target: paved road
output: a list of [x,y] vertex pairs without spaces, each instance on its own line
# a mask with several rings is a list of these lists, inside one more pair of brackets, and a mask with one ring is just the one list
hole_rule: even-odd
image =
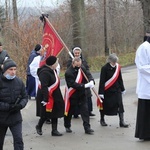
[[[84,134],[81,118],[72,120],[72,127],[73,133],[66,133],[63,124],[63,119],[60,119],[58,127],[59,131],[65,134],[61,137],[53,137],[50,135],[51,129],[51,125],[44,124],[43,129],[44,134],[41,136],[37,135],[35,131],[35,126],[39,119],[35,115],[35,100],[30,100],[27,106],[22,112],[24,121],[23,124],[23,134],[25,146],[25,150],[54,150],[128,150],[149,150],[150,141],[144,142],[134,138],[135,126],[136,115],[137,107],[137,97],[135,93],[136,83],[136,70],[135,66],[130,66],[122,69],[123,77],[126,89],[126,93],[123,98],[125,110],[125,118],[126,122],[130,124],[130,128],[119,128],[119,121],[118,116],[106,116],[106,121],[108,125],[107,127],[101,127],[99,121],[99,112],[96,106],[96,98],[94,94],[93,95],[94,112],[96,115],[95,117],[91,117],[90,122],[91,120],[91,126],[95,131],[94,135],[88,135]],[[12,150],[12,139],[11,134],[9,131],[6,136],[4,150]],[[95,87],[97,91],[99,79],[99,73],[95,74],[94,75],[96,83]],[[61,87],[63,94],[64,92],[64,83]]]

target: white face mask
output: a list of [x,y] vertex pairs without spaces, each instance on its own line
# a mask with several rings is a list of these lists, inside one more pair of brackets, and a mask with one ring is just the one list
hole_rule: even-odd
[[12,76],[8,74],[5,74],[7,75],[3,75],[9,80],[11,80],[15,78],[16,76],[17,75]]

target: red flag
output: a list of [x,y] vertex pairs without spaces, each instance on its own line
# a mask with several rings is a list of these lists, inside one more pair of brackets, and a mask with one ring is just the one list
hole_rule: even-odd
[[44,25],[43,37],[42,42],[42,46],[45,48],[44,53],[45,51],[43,59],[41,60],[40,65],[41,67],[44,63],[45,65],[45,61],[49,56],[53,55],[54,56],[58,56],[59,53],[63,50],[64,46],[57,33],[53,27],[50,23],[48,19],[45,17],[44,16],[45,20]]

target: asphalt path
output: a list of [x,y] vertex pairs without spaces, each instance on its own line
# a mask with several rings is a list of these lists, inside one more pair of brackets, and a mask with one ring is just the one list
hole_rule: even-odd
[[[29,100],[29,101],[25,109],[22,110],[23,120],[23,135],[25,147],[25,150],[56,150],[128,150],[149,150],[150,141],[142,141],[134,137],[135,131],[135,127],[137,107],[137,96],[135,92],[136,88],[137,75],[137,71],[135,66],[131,66],[122,68],[122,73],[127,94],[123,95],[123,99],[125,110],[125,121],[130,124],[129,128],[119,128],[119,120],[118,116],[106,116],[106,121],[108,125],[107,127],[102,127],[99,122],[100,118],[99,112],[96,105],[96,97],[93,92],[93,105],[94,109],[93,112],[97,115],[90,118],[91,128],[95,130],[94,135],[88,135],[84,133],[84,131],[81,118],[77,119],[72,118],[72,127],[73,133],[66,133],[63,124],[63,119],[59,119],[58,130],[64,135],[61,137],[51,137],[51,125],[44,124],[43,129],[43,135],[41,136],[37,135],[35,130],[35,126],[37,123],[39,118],[35,117],[35,100]],[[4,150],[12,150],[13,146],[12,137],[10,131],[6,135],[4,146]],[[99,73],[94,73],[93,75],[96,83],[95,88],[97,92],[99,80]],[[61,83],[61,90],[64,95],[65,84],[64,80],[62,78]]]

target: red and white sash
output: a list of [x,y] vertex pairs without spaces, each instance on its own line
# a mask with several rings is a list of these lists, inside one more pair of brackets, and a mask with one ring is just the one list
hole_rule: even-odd
[[120,66],[117,62],[116,64],[116,70],[114,74],[109,80],[105,82],[105,90],[109,89],[115,82],[118,78],[121,67]]
[[[58,86],[60,82],[60,80],[55,70],[54,69],[54,74],[56,79],[55,83],[51,85],[48,89],[49,92],[48,101],[46,105],[46,112],[52,112],[53,107],[54,103],[54,100],[52,94],[53,96],[53,93]],[[39,83],[39,88],[41,88],[41,86]]]
[[[69,89],[66,85],[65,90],[64,100],[65,104],[65,114],[67,117],[70,107],[70,98],[72,95],[72,94],[77,90],[71,87]],[[83,76],[80,68],[78,71],[78,72],[75,82],[77,83],[81,83],[83,78]]]

